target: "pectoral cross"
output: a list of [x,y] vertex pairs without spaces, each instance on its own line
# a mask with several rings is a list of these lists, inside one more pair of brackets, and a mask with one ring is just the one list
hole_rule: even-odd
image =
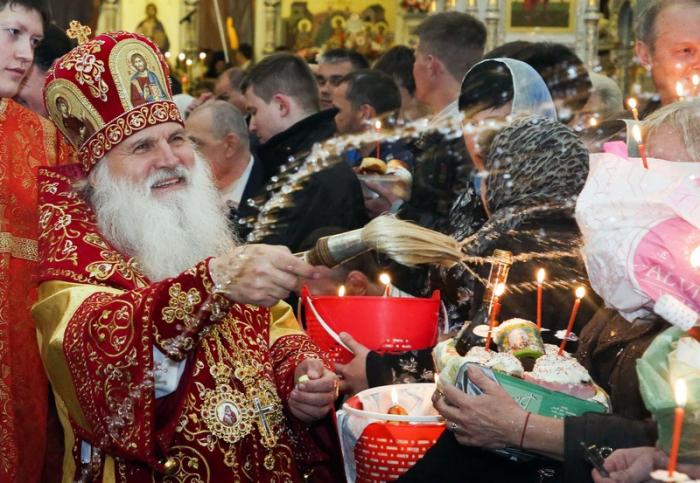
[[266,439],[274,440],[274,435],[270,426],[267,416],[275,412],[274,404],[269,404],[263,407],[261,400],[257,397],[253,399],[253,404],[254,408],[253,413],[260,419],[263,431],[263,437]]
[[81,45],[87,42],[92,32],[91,28],[83,25],[79,22],[75,20],[70,22],[68,30],[66,32],[67,36],[72,39],[76,39],[79,45]]

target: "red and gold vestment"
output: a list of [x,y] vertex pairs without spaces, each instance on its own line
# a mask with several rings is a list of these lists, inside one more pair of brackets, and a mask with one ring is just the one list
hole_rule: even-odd
[[36,343],[36,333],[30,310],[36,296],[38,218],[37,195],[37,172],[39,167],[73,162],[74,152],[51,122],[8,99],[0,99],[0,482],[40,482],[44,463],[47,429],[48,385]]
[[[294,369],[305,358],[321,358],[319,349],[300,328],[289,306],[281,303],[271,309],[231,303],[216,292],[205,260],[174,278],[152,283],[140,272],[137,262],[114,249],[98,232],[93,211],[73,187],[76,180],[85,178],[78,165],[40,172],[40,257],[42,265],[39,301],[34,308],[42,353],[66,433],[66,456],[64,460],[64,481],[72,481],[88,470],[95,481],[201,481],[205,482],[234,481],[273,482],[299,481],[303,473],[326,458],[314,443],[308,426],[293,418],[286,402],[294,385]],[[154,347],[174,361],[187,361],[176,391],[156,399],[153,382],[159,378],[159,368],[154,363]],[[92,449],[86,461],[84,442]]]

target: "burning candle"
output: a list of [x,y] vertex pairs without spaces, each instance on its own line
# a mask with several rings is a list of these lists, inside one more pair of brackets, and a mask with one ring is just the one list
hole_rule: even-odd
[[391,388],[391,398],[392,406],[388,409],[387,413],[394,415],[409,415],[405,408],[400,405],[398,401],[398,396],[395,388]]
[[681,81],[677,81],[676,84],[675,88],[678,99],[682,101],[685,100],[685,90]]
[[338,289],[338,296],[340,297],[344,297],[346,294],[346,287],[343,285],[341,285]]
[[[377,137],[376,146],[376,156],[375,156],[377,159],[381,159],[380,143],[379,136]],[[377,135],[379,135],[379,133],[382,127],[382,124],[380,120],[376,120],[374,125]]]
[[379,277],[380,282],[385,286],[384,292],[383,296],[386,297],[390,296],[391,288],[391,277],[386,273],[381,273]]
[[667,470],[670,477],[672,477],[676,469],[684,416],[684,410],[687,400],[687,387],[685,382],[682,378],[675,382],[674,388],[676,403],[673,434],[668,466]]
[[594,128],[598,126],[598,122],[597,118],[593,117],[591,117],[589,121],[589,126],[592,128]]
[[545,276],[545,269],[539,268],[537,275],[537,301],[536,318],[536,322],[538,330],[541,330],[542,326],[542,293],[543,287],[542,287]]
[[485,343],[485,347],[486,351],[490,351],[490,347],[492,336],[493,329],[495,328],[497,318],[501,307],[500,302],[500,298],[503,294],[505,290],[505,284],[499,283],[494,290],[494,301],[492,306],[490,315],[489,320],[489,329]]
[[577,288],[575,293],[576,297],[572,310],[565,334],[560,346],[558,354],[560,356],[562,356],[567,342],[573,329],[574,322],[581,303],[581,299],[584,297],[586,292],[584,287]]
[[630,97],[627,102],[627,104],[630,109],[632,113],[633,119],[638,122],[639,120],[639,115],[637,107],[638,105],[637,99],[633,97]]
[[639,150],[643,163],[644,168],[648,170],[648,163],[646,155],[645,145],[642,137],[641,130],[638,124],[635,124],[632,128],[632,133],[634,138],[638,145]]

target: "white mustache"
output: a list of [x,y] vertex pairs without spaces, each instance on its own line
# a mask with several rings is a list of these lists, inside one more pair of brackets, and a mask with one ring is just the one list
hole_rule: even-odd
[[176,178],[180,178],[189,184],[191,175],[188,169],[181,165],[174,168],[160,168],[149,176],[146,181],[146,187],[149,189],[153,187],[157,184],[168,179]]

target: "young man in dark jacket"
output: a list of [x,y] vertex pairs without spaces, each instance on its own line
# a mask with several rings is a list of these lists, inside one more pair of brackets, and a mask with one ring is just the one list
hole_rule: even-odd
[[[333,225],[349,230],[363,226],[367,219],[364,209],[361,187],[354,173],[346,163],[337,163],[315,173],[300,183],[288,184],[288,176],[296,172],[315,143],[323,142],[335,134],[335,109],[320,111],[318,88],[312,72],[302,59],[290,54],[281,53],[269,56],[252,68],[242,87],[246,100],[246,108],[250,116],[250,130],[261,140],[256,152],[265,172],[266,185],[258,194],[255,205],[241,207],[241,217],[238,229],[243,232],[253,230],[248,240],[273,244],[284,244],[294,252],[306,236],[317,228]],[[258,211],[271,196],[291,188],[282,207],[266,214],[265,219],[254,219]]]

